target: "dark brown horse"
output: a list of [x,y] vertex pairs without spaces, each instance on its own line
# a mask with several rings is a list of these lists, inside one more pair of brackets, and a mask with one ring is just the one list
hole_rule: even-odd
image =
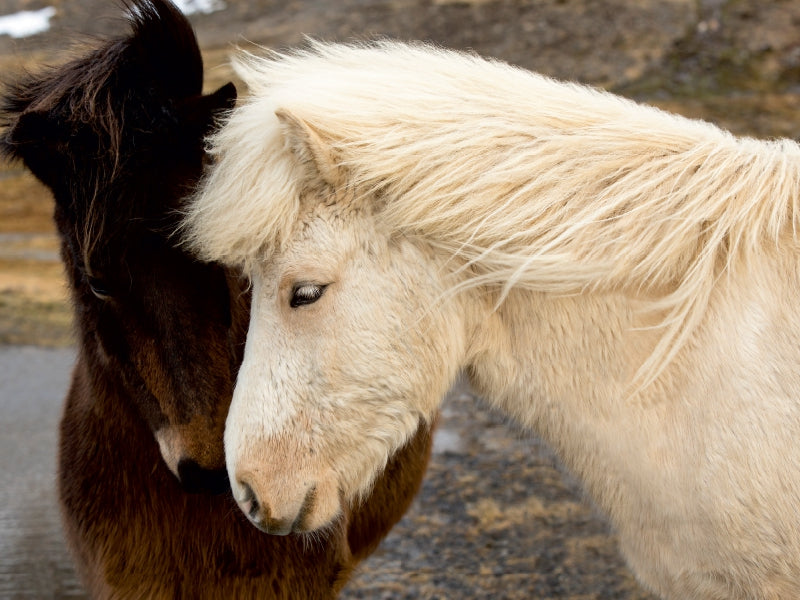
[[52,190],[61,248],[76,317],[79,352],[66,402],[60,431],[59,493],[67,539],[87,587],[94,596],[105,598],[331,598],[337,594],[358,562],[370,553],[407,509],[421,482],[430,452],[430,432],[424,428],[390,464],[365,503],[353,508],[322,539],[268,536],[250,525],[225,492],[227,487],[222,439],[226,415],[243,349],[249,309],[246,281],[218,266],[199,262],[179,248],[172,237],[183,197],[200,177],[204,157],[203,138],[213,127],[215,115],[233,105],[236,91],[230,83],[211,95],[202,96],[202,60],[191,26],[168,0],[135,0],[130,6],[132,34],[105,43],[82,58],[38,75],[27,76],[8,88],[1,104],[5,129],[0,139],[2,153],[20,160]]

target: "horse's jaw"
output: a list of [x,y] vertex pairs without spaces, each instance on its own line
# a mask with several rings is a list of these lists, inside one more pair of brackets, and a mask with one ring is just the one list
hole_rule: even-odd
[[[319,415],[297,414],[278,432],[265,437],[262,418],[255,418],[244,399],[235,395],[229,415],[225,436],[227,468],[234,498],[251,523],[263,531],[275,535],[324,531],[341,520],[370,493],[375,480],[383,471],[389,461],[417,433],[423,420],[418,413],[405,413],[378,435],[368,433],[366,425],[340,427],[336,421],[328,428],[309,425],[312,421],[319,422]],[[313,429],[336,435],[336,441],[328,442],[310,433]]]

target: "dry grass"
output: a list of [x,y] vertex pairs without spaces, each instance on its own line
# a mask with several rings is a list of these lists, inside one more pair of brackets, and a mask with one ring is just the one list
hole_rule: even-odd
[[204,91],[210,92],[215,90],[229,82],[232,81],[236,84],[240,94],[242,93],[243,89],[241,82],[235,75],[230,65],[230,57],[233,52],[233,47],[226,46],[221,48],[208,49],[203,51],[203,57],[205,73],[204,80]]
[[52,219],[53,207],[52,198],[48,190],[18,164],[12,165],[0,164],[0,233],[20,232],[29,233],[54,233],[54,227]]
[[17,344],[47,346],[66,346],[73,343],[71,313],[64,302],[43,302],[35,301],[18,294],[0,292],[0,344]]
[[0,163],[0,344],[32,344],[50,346],[64,346],[72,343],[71,326],[72,320],[71,311],[68,305],[62,266],[57,257],[57,239],[52,218],[53,205],[49,191],[18,164]]

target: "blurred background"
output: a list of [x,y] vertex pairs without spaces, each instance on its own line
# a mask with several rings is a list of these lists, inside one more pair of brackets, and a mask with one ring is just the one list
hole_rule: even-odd
[[[800,136],[800,2],[793,0],[373,0],[182,0],[181,5],[194,24],[205,56],[208,89],[232,79],[226,60],[235,45],[281,47],[301,43],[305,34],[334,41],[378,37],[428,40],[450,47],[468,49],[563,79],[578,80],[692,117],[707,119],[740,134],[765,137]],[[613,535],[546,447],[482,408],[467,388],[458,388],[448,399],[425,486],[411,511],[345,590],[344,598],[646,598],[618,556]],[[0,481],[0,598],[81,598],[61,541],[53,489],[56,425],[72,358],[71,319],[62,278],[49,194],[18,164],[0,163]],[[125,31],[121,3],[113,0],[0,0],[0,85],[22,70],[61,63],[99,37]]]

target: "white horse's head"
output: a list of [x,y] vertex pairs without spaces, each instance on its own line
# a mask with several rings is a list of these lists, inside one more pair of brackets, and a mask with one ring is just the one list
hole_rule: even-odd
[[[508,349],[504,328],[517,317],[503,304],[514,291],[571,296],[585,291],[640,294],[671,287],[696,253],[694,227],[670,228],[672,210],[685,210],[685,194],[663,195],[673,185],[665,173],[669,161],[674,181],[695,170],[694,163],[668,160],[673,154],[696,157],[690,133],[728,148],[726,137],[708,126],[668,117],[614,96],[558,82],[491,61],[428,47],[387,42],[373,46],[320,44],[288,56],[243,59],[240,72],[251,92],[213,139],[212,150],[218,160],[190,207],[186,222],[189,240],[207,260],[242,266],[253,281],[253,309],[244,360],[226,427],[226,456],[230,478],[243,510],[272,533],[318,529],[334,519],[345,503],[364,493],[385,463],[423,420],[429,419],[460,368],[469,368],[479,386],[493,366],[504,361],[487,393],[497,402],[522,361]],[[659,304],[672,321],[656,359],[676,343],[713,277],[702,277],[696,286],[672,295],[674,306]],[[729,201],[724,192],[710,205],[707,193],[696,193],[699,215]],[[713,174],[729,163],[725,151],[701,163]],[[705,252],[691,270],[714,270],[716,253]],[[657,220],[642,219],[651,206]]]
[[[280,243],[267,244],[249,266],[253,295],[250,327],[244,356],[226,425],[225,442],[227,465],[234,496],[253,523],[271,534],[319,530],[336,520],[346,505],[364,495],[391,456],[417,431],[420,422],[432,419],[444,394],[458,373],[458,355],[464,343],[454,299],[444,300],[440,274],[429,250],[381,225],[374,197],[359,197],[337,180],[339,171],[319,139],[307,126],[286,113],[274,125],[287,142],[283,148],[292,161],[302,165],[304,184],[297,191],[297,205],[278,207],[294,216],[282,230]],[[215,182],[224,178],[235,157],[224,155],[206,191],[214,194]],[[248,228],[240,213],[228,212],[233,228]]]

